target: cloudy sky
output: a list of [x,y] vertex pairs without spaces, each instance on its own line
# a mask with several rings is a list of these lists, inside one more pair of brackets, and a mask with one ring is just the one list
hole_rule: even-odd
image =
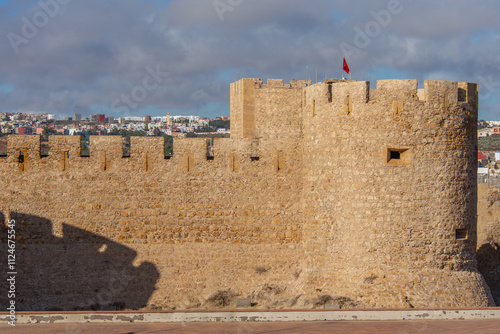
[[165,115],[167,111],[174,115],[199,115],[204,116],[229,115],[229,83],[244,77],[291,79],[305,79],[308,72],[312,81],[326,77],[337,78],[342,76],[342,59],[345,54],[354,80],[371,80],[373,87],[377,79],[408,78],[418,79],[420,87],[426,79],[437,79],[476,82],[480,85],[480,118],[500,121],[500,2],[491,0],[358,0],[40,0],[0,0],[0,111],[19,112],[53,112],[62,117],[81,112],[85,117],[96,112],[116,117],[127,115]]

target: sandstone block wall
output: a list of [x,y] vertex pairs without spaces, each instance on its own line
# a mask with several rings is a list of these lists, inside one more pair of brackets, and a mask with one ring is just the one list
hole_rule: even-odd
[[[90,158],[73,154],[79,150],[79,137],[53,137],[49,158],[30,160],[31,168],[21,171],[15,153],[1,161],[2,185],[0,199],[4,216],[10,216],[18,222],[18,264],[22,268],[18,306],[23,310],[67,309],[95,307],[114,303],[122,307],[152,307],[171,308],[202,307],[210,297],[220,290],[231,290],[235,293],[258,293],[269,285],[277,284],[284,289],[295,281],[300,268],[301,213],[300,192],[295,192],[300,174],[299,160],[291,154],[281,163],[288,169],[275,171],[274,159],[275,146],[263,140],[255,149],[251,139],[215,139],[214,160],[208,160],[206,139],[174,140],[175,154],[170,160],[164,157],[163,141],[155,138],[131,138],[131,158],[123,158],[121,137],[90,137]],[[40,137],[12,136],[9,140],[9,153],[26,148],[28,157],[37,157]],[[137,281],[141,283],[133,289],[135,293],[142,293],[151,298],[131,298],[128,289]],[[61,168],[62,152],[69,152],[65,169]],[[80,232],[78,240],[67,234],[74,227]],[[72,282],[82,285],[82,289],[72,290]],[[142,267],[149,268],[145,273],[137,269]],[[259,160],[251,160],[256,153]],[[149,279],[138,279],[147,274]]]
[[475,144],[477,113],[477,85],[452,82],[426,82],[424,90],[418,90],[415,80],[382,81],[372,90],[368,82],[330,80],[314,85],[307,81],[294,81],[286,85],[281,80],[243,79],[231,85],[231,139],[214,139],[214,157],[207,159],[207,142],[203,139],[174,139],[174,156],[165,158],[162,138],[131,138],[131,157],[123,157],[121,137],[90,137],[90,157],[80,157],[80,137],[50,137],[50,155],[41,159],[39,136],[9,136],[7,158],[0,158],[0,209],[4,217],[18,220],[18,265],[21,270],[19,309],[26,310],[93,308],[111,305],[123,308],[187,308],[234,307],[236,297],[250,297],[257,307],[291,308],[318,307],[335,297],[362,307],[411,307],[484,306],[492,304],[490,293],[475,265],[476,222]]

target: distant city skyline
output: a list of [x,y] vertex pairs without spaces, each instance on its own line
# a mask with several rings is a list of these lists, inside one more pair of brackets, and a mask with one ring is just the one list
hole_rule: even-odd
[[[168,114],[172,119],[185,118],[190,118],[190,119],[194,118],[198,119],[205,118],[212,119],[225,117],[229,118],[229,116],[221,115],[216,115],[211,117],[200,115],[174,115],[167,113],[163,115],[155,115],[133,116],[124,116],[118,117],[110,116],[116,119],[122,118],[129,119],[137,118],[143,119],[147,116],[150,116],[152,120],[160,118],[166,119]],[[60,120],[64,120],[70,117],[72,120],[79,121],[74,114],[70,116],[62,116],[57,114],[44,112],[7,112],[3,111],[2,113],[10,114],[15,115],[15,114],[36,115],[40,115],[45,114],[49,115],[50,119]],[[77,114],[76,115],[80,115],[80,120],[89,119],[94,115],[100,115],[98,114],[91,114],[87,115]],[[109,115],[103,114],[107,117]]]

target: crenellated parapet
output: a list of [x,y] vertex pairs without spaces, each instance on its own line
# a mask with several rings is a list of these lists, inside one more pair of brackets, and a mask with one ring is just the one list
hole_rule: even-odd
[[[81,156],[82,141],[80,136],[51,136],[47,146],[48,156],[40,156],[41,136],[8,136],[7,140],[9,149],[6,157],[0,159],[0,168],[5,171],[11,170],[15,173],[32,170],[32,173],[45,172],[49,170],[64,172],[86,173],[90,174],[111,172],[125,174],[139,172],[151,172],[151,178],[160,178],[164,169],[172,170],[181,175],[196,173],[195,175],[225,173],[229,172],[235,173],[249,170],[256,167],[270,174],[283,171],[286,164],[286,154],[287,148],[273,141],[245,138],[237,139],[223,138],[211,140],[204,138],[174,138],[174,155],[165,156],[165,143],[163,137],[130,137],[130,155],[125,155],[125,139],[119,136],[90,136],[89,145],[89,155]],[[297,162],[289,165],[298,168]],[[293,157],[294,161],[300,157]]]
[[388,100],[391,102],[395,99],[410,100],[418,100],[430,104],[441,103],[445,102],[445,106],[449,106],[461,102],[472,103],[477,102],[477,84],[461,82],[428,80],[424,81],[424,89],[418,89],[418,80],[378,80],[376,89],[370,89],[370,83],[363,81],[332,80],[326,79],[322,85],[327,85],[332,94],[331,100],[342,100],[347,96],[352,96],[355,101],[362,102]]

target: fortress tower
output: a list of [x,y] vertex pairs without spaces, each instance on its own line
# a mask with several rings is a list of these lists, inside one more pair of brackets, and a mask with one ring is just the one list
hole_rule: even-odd
[[[294,81],[285,85],[282,80],[243,79],[231,85],[231,138],[213,140],[213,156],[208,157],[206,139],[174,139],[174,155],[165,157],[163,138],[131,137],[131,157],[123,157],[122,138],[90,136],[90,157],[81,157],[79,136],[51,136],[49,157],[40,157],[40,136],[8,136],[8,157],[0,157],[0,212],[16,221],[19,254],[21,310],[30,310],[87,308],[91,305],[121,305],[126,308],[150,307],[207,308],[225,306],[214,302],[222,294],[233,298],[228,307],[235,307],[235,297],[249,298],[260,307],[287,308],[309,308],[322,296],[341,297],[363,307],[473,307],[494,305],[489,290],[476,268],[476,132],[478,95],[476,84],[426,80],[424,89],[418,89],[416,80],[379,80],[375,90],[365,81],[328,80],[313,85],[310,81]],[[138,267],[147,269],[147,274],[138,274]],[[126,292],[135,285],[133,296]]]
[[486,305],[491,302],[488,289],[476,268],[476,198],[477,114],[478,100],[476,84],[426,80],[424,89],[417,89],[417,80],[386,80],[377,82],[377,89],[370,89],[369,82],[330,80],[312,85],[306,82],[294,82],[284,86],[282,81],[270,80],[263,86],[262,80],[244,79],[232,85],[232,137],[257,138],[279,144],[284,155],[300,155],[302,163],[301,179],[293,191],[300,191],[303,210],[304,284],[311,295],[318,290],[343,296],[355,296],[367,305],[388,306],[429,306]]

